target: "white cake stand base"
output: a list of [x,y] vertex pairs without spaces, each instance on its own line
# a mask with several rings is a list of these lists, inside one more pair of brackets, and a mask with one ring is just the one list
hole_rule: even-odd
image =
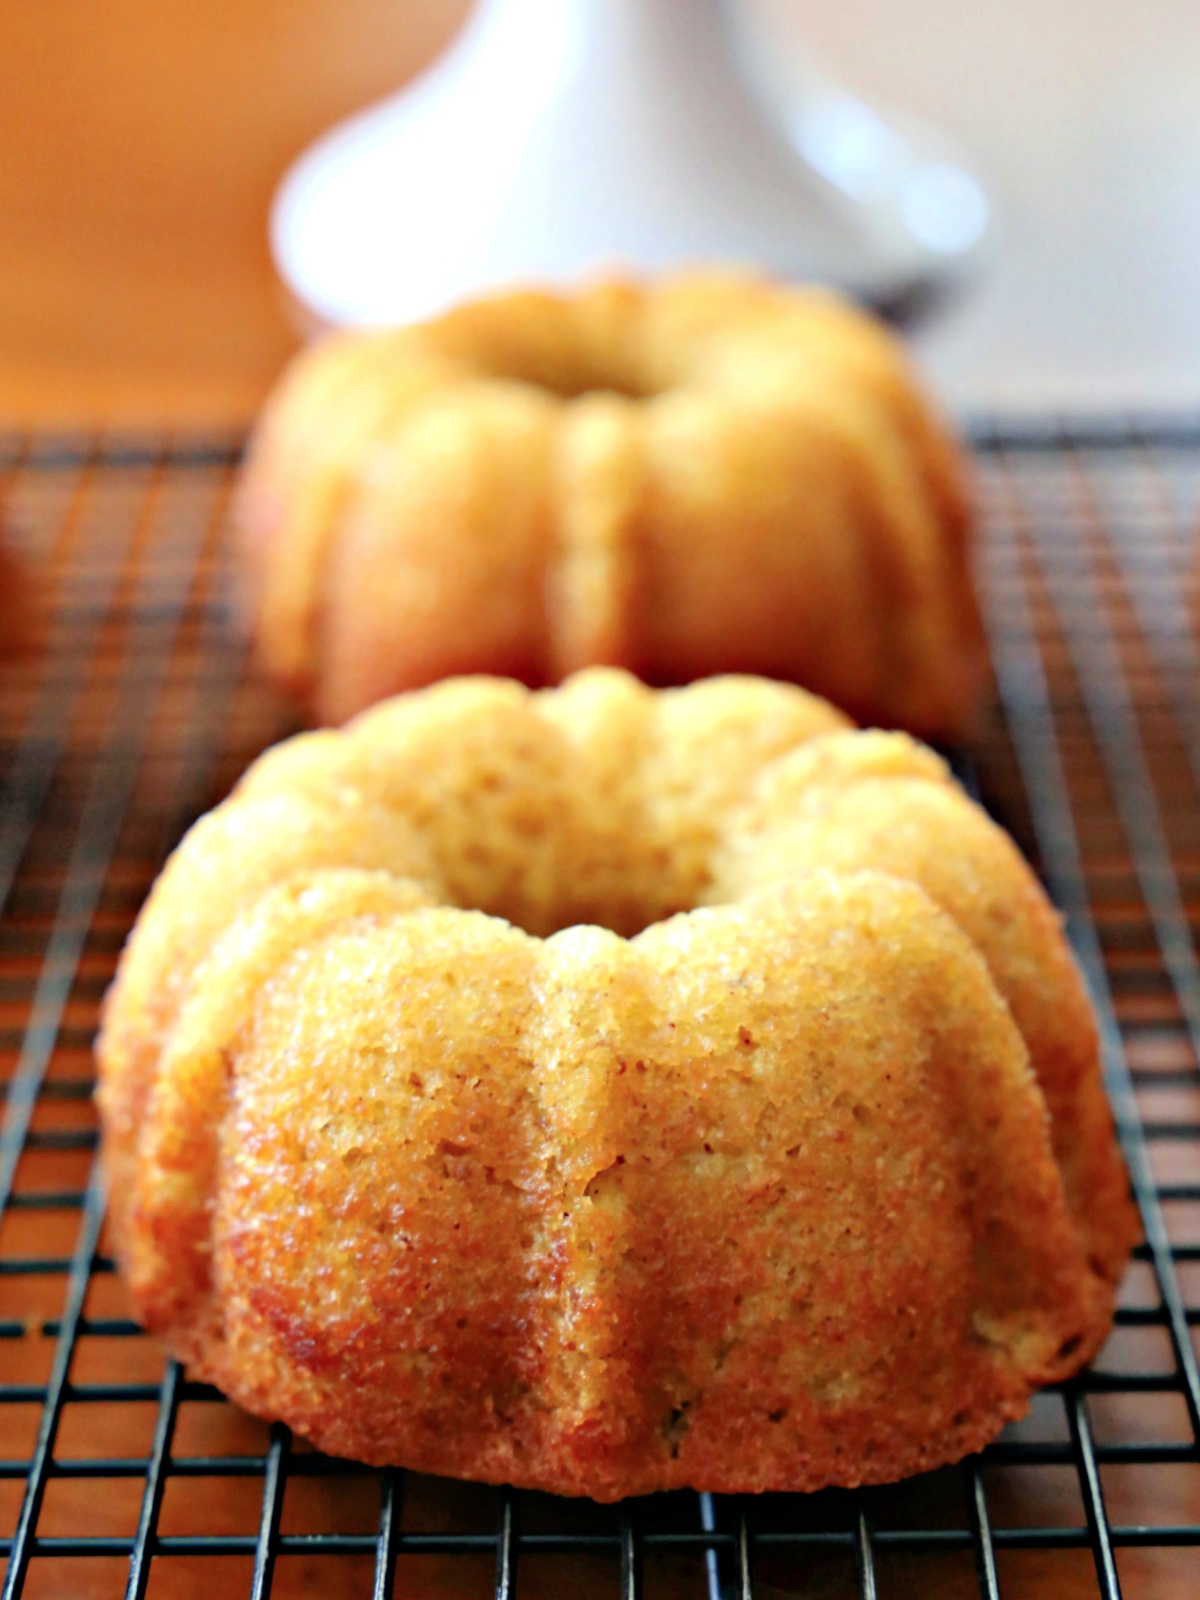
[[286,177],[273,207],[272,244],[280,273],[300,304],[323,323],[380,324],[419,318],[498,283],[558,281],[607,268],[659,269],[700,262],[748,263],[790,279],[831,281],[876,304],[919,294],[961,278],[977,262],[989,220],[980,185],[925,130],[901,129],[841,89],[792,62],[787,72],[737,27],[723,0],[484,0],[450,51],[414,85],[341,125],[309,150]]

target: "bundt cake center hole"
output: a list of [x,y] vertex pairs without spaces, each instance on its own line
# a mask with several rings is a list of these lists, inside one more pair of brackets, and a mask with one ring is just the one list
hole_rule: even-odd
[[569,353],[561,360],[550,359],[542,352],[510,350],[484,364],[488,374],[498,380],[525,384],[568,402],[592,395],[609,395],[636,401],[649,399],[662,391],[662,385],[649,383],[627,363],[616,361],[611,363],[579,358],[578,353]]
[[[678,915],[696,911],[699,901],[674,897],[671,901],[646,902],[624,897],[612,900],[603,895],[581,899],[572,897],[568,904],[552,907],[544,925],[532,925],[527,921],[509,918],[526,932],[539,937],[548,937],[574,927],[597,927],[629,940]],[[743,1049],[757,1048],[752,1042],[740,1044]]]
[[574,381],[564,375],[564,380],[556,383],[545,383],[539,386],[563,400],[575,400],[594,395],[608,395],[631,400],[643,400],[651,398],[656,391],[649,389],[638,389],[628,382],[605,381],[602,374],[581,375]]
[[583,906],[573,906],[564,912],[556,910],[544,918],[509,915],[507,906],[475,907],[490,914],[499,916],[533,937],[546,939],[573,928],[599,928],[629,940],[678,914],[694,910],[693,906],[675,906],[650,910],[638,907],[594,903]]

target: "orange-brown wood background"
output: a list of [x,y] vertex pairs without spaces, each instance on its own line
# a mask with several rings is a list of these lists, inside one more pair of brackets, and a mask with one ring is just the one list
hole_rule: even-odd
[[265,220],[272,191],[289,160],[332,121],[404,82],[449,39],[469,8],[469,0],[204,0],[194,5],[151,0],[7,0],[0,4],[0,422],[145,421],[193,424],[238,422],[250,416],[297,336],[269,259]]

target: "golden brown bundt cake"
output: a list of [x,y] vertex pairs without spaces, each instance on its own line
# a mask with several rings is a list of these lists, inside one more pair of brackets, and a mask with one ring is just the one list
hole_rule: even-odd
[[252,445],[239,499],[241,563],[263,661],[327,721],[337,722],[382,697],[457,673],[496,672],[539,686],[593,663],[626,667],[652,683],[680,683],[717,672],[753,672],[804,684],[860,717],[930,735],[958,735],[969,718],[984,667],[981,631],[967,560],[968,513],[961,456],[919,391],[900,344],[877,322],[827,293],[708,272],[647,285],[607,282],[570,297],[513,292],[465,306],[425,326],[336,336],[301,355],[270,402]]
[[936,757],[901,734],[854,733],[836,711],[798,689],[730,677],[658,694],[620,672],[597,668],[538,695],[501,680],[457,680],[389,702],[339,732],[307,734],[268,753],[182,843],[153,892],[123,958],[100,1035],[100,1100],[115,1236],[139,1313],[198,1374],[340,1455],[605,1499],[677,1486],[740,1492],[883,1481],[961,1457],[1025,1411],[1033,1387],[1073,1372],[1099,1348],[1137,1226],[1099,1077],[1094,1019],[1056,917],[1008,838],[963,794]]

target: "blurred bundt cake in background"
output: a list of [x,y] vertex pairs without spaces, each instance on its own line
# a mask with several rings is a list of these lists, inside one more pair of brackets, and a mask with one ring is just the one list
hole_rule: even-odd
[[718,672],[756,673],[798,683],[829,698],[859,719],[952,738],[967,726],[984,667],[983,639],[969,571],[967,498],[962,455],[920,391],[900,343],[878,322],[825,292],[782,287],[747,275],[699,273],[648,283],[606,281],[569,296],[528,290],[494,296],[417,327],[333,336],[299,356],[266,409],[252,444],[238,504],[242,573],[263,662],[326,721],[338,722],[383,696],[459,673],[497,673],[542,686],[593,663],[623,666],[654,684],[681,683]]

